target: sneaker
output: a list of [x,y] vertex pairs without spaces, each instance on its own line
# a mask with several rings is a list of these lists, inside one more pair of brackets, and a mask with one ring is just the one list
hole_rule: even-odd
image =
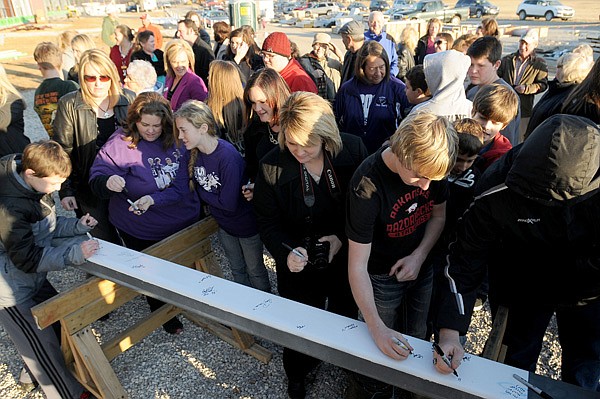
[[292,399],[304,399],[306,395],[306,391],[305,389],[304,382],[300,381],[288,381],[288,390],[287,388],[289,398]]
[[20,391],[24,394],[29,394],[27,393],[31,392],[36,389],[39,385],[40,384],[36,381],[32,382],[18,382],[18,386]]
[[20,391],[26,394],[36,389],[40,385],[29,373],[25,367],[22,367],[20,371],[18,382],[18,386]]
[[182,333],[183,331],[183,325],[180,320],[176,317],[175,317],[163,324],[163,326],[164,330],[168,333],[174,335],[178,335]]

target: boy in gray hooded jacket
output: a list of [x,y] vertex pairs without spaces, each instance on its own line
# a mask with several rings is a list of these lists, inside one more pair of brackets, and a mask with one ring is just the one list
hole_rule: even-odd
[[8,334],[25,362],[30,375],[40,384],[47,398],[85,398],[89,395],[66,368],[60,347],[60,329],[38,330],[30,308],[58,294],[46,278],[47,272],[81,264],[96,252],[99,246],[97,240],[87,240],[85,233],[90,231],[98,222],[88,214],[79,219],[56,216],[54,201],[50,194],[58,189],[71,172],[70,158],[58,143],[49,140],[29,144],[22,154],[10,154],[0,160],[0,323]]

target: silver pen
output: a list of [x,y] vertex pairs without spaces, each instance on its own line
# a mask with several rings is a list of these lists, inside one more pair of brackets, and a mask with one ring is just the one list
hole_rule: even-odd
[[129,199],[127,199],[127,201],[132,207],[135,211],[140,211],[139,207],[131,200]]
[[303,259],[305,259],[305,256],[300,252],[297,249],[293,248],[289,245],[283,242],[282,241],[282,246],[290,251],[299,257]]

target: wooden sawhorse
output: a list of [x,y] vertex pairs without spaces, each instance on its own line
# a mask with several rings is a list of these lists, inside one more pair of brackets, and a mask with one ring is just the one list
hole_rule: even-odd
[[[91,330],[91,324],[110,312],[135,298],[140,294],[133,290],[104,279],[93,277],[81,284],[33,308],[32,312],[40,328],[45,328],[60,320],[62,335],[62,347],[66,363],[80,382],[97,397],[105,399],[127,398],[128,396],[110,365],[111,360],[140,341],[168,320],[183,311],[172,305],[166,304],[104,344],[100,345]],[[222,272],[213,252],[210,237],[217,229],[217,224],[210,216],[146,249],[144,253],[221,277]],[[190,313],[185,312],[187,318],[215,335],[265,363],[270,361],[273,354],[256,343],[251,335]]]
[[499,306],[493,322],[492,328],[482,354],[482,357],[502,363],[504,362],[506,356],[507,346],[502,343],[507,324],[508,310],[505,306]]

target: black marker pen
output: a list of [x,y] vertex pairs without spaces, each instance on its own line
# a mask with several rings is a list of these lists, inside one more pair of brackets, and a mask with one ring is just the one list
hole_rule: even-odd
[[[438,344],[434,342],[433,345],[434,349],[439,356],[441,357],[444,362],[448,367],[452,368],[451,362],[450,361],[441,348]],[[453,370],[453,373],[457,378],[458,376],[457,372],[454,368]]]

